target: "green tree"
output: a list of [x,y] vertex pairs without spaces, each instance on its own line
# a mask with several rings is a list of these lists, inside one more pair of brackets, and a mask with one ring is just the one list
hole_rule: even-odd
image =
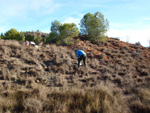
[[41,35],[37,37],[35,41],[36,43],[40,43],[42,40],[42,39]]
[[50,31],[51,29],[51,32],[56,34],[59,35],[59,28],[61,25],[59,21],[55,20],[56,21],[52,22],[52,25]]
[[28,34],[25,39],[29,41],[33,41],[34,38],[35,37],[30,34]]
[[5,33],[4,39],[11,40],[19,40],[20,38],[20,33],[15,29],[11,29]]
[[73,38],[79,34],[78,28],[77,28],[76,24],[72,23],[66,23],[62,24],[59,28],[59,32],[60,34],[59,41],[60,39],[62,44],[67,44],[68,45],[73,44]]
[[34,32],[33,36],[33,40],[31,41],[36,41],[37,37],[37,36]]
[[85,14],[80,23],[80,31],[81,35],[87,35],[90,40],[93,40],[98,41],[102,39],[103,37],[104,39],[104,34],[105,34],[109,27],[109,23],[107,19],[105,19],[103,14],[99,12],[94,13],[96,14],[87,13],[86,16]]
[[8,40],[12,40],[25,41],[25,37],[23,32],[19,33],[16,29],[9,29],[11,30],[7,31],[3,37],[3,39]]
[[49,41],[55,42],[59,39],[60,33],[59,34],[59,29],[61,25],[59,21],[55,20],[56,21],[52,22],[51,29],[50,28],[51,32],[50,34],[49,38],[50,36]]
[[51,31],[48,38],[47,37],[45,42],[50,43],[48,42],[52,42],[55,43],[58,39],[60,35],[59,30],[60,25],[61,25],[59,21],[56,20],[52,22],[51,25],[50,31]]
[[0,38],[1,39],[5,38],[4,37],[3,33],[1,33]]
[[24,42],[25,41],[25,37],[23,32],[20,32],[20,41]]
[[73,37],[77,36],[79,32],[77,27],[76,24],[72,23],[68,23],[60,24],[60,22],[56,20],[53,22],[52,23],[51,28],[51,32],[49,36],[50,37],[46,39],[46,42],[54,42],[59,45],[62,44],[72,44],[73,42]]

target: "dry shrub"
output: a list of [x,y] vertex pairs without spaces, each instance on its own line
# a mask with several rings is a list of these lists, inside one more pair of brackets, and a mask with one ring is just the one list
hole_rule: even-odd
[[[6,106],[1,108],[4,112],[4,107],[5,111],[18,112],[25,112],[23,113],[29,112],[33,112],[37,113],[42,112],[48,113],[46,112],[57,113],[59,112],[64,113],[69,113],[69,112],[73,113],[77,112],[82,113],[98,113],[96,112],[105,113],[124,113],[128,112],[126,106],[125,102],[122,99],[119,91],[115,90],[114,89],[107,86],[100,84],[96,87],[98,88],[91,89],[93,88],[85,89],[80,89],[60,90],[49,90],[45,87],[41,85],[36,84],[33,88],[33,90],[31,91],[23,90],[19,90],[15,92],[9,93],[6,99],[9,99],[9,104],[7,104],[7,107],[4,103],[0,104],[0,105],[4,105]],[[9,96],[10,97],[12,98],[10,100]]]
[[104,80],[113,80],[113,78],[111,74],[107,72],[106,72],[104,76],[103,77]]
[[11,87],[11,82],[9,81],[6,81],[2,82],[2,88],[5,90],[9,90]]
[[90,63],[90,67],[94,68],[98,68],[99,66],[99,60],[97,59],[93,59],[95,58],[91,59]]
[[24,104],[24,113],[41,113],[42,111],[43,106],[42,105],[41,101],[36,98],[28,98],[24,101],[23,106]]
[[8,97],[4,97],[0,96],[0,110],[2,113],[5,112],[3,113],[13,111],[15,105],[17,104],[15,100],[9,96]]
[[125,64],[124,63],[124,60],[121,58],[116,58],[116,62],[121,65]]
[[2,81],[0,84],[0,91],[1,91],[5,90],[5,86],[4,88]]
[[26,78],[25,87],[30,88],[32,88],[32,86],[35,82],[35,78],[29,77],[30,78]]
[[22,112],[24,110],[23,103],[25,99],[25,96],[29,93],[24,90],[22,91],[15,91],[17,92],[10,90],[9,90],[7,91],[0,97],[1,103],[0,104],[0,108],[2,112],[8,112],[6,111],[13,112]]
[[114,82],[118,84],[120,87],[123,81],[122,77],[118,76],[114,79]]
[[44,86],[40,84],[34,83],[36,84],[32,84],[32,88],[33,90],[31,92],[32,95],[31,95],[34,99],[36,97],[43,101],[47,100],[47,95],[50,91],[50,89],[49,88]]
[[140,71],[140,76],[148,76],[149,74],[148,70],[149,72],[149,70],[144,69],[146,70],[142,69],[141,73]]
[[70,53],[70,58],[72,59],[76,59],[75,51],[70,51],[69,55]]
[[105,67],[106,69],[106,73],[112,74],[114,72],[113,68],[109,67]]
[[132,112],[135,113],[150,113],[150,90],[146,88],[138,88],[133,90],[136,90],[134,91],[135,93],[134,94],[129,100],[130,105],[129,106]]
[[64,100],[67,95],[64,95],[64,94],[60,92],[54,91],[55,92],[51,92],[51,93],[47,95],[47,99],[43,104],[43,112],[46,113],[48,112],[53,113],[67,113],[67,109],[66,105],[65,100]]
[[10,72],[9,74],[9,69],[2,67],[0,69],[0,73],[1,75],[0,76],[1,80],[10,80],[10,75],[9,77]]
[[25,79],[27,78],[19,77],[16,82],[20,85],[26,85],[27,80]]
[[18,41],[12,40],[2,40],[1,38],[0,45],[5,46],[10,46],[17,47],[21,46],[22,43]]
[[146,105],[141,102],[142,101],[136,100],[130,104],[130,108],[132,112],[133,113],[150,113],[150,109],[149,105]]
[[55,80],[54,85],[58,87],[63,87],[67,82],[65,78],[65,76],[59,75],[60,76],[56,76]]
[[21,47],[22,46],[20,42],[19,41],[11,40],[12,41],[7,41],[6,44],[6,46],[9,46],[13,48],[13,47],[16,48]]
[[66,113],[69,112],[74,113],[78,111],[80,113],[98,113],[96,112],[105,113],[123,113],[127,112],[127,109],[125,105],[124,106],[124,102],[121,98],[117,91],[112,91],[108,88],[104,87],[100,87],[96,89],[87,89],[83,90],[76,89],[70,90],[63,92],[57,91],[59,92],[53,92],[48,95],[49,101],[47,102],[47,106],[44,108],[51,111],[52,112],[60,112],[60,107],[61,109],[63,105],[62,113]]

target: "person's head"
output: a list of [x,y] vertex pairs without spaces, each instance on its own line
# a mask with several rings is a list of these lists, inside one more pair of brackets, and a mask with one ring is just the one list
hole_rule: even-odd
[[76,49],[75,50],[75,54],[78,50],[82,50],[78,48]]

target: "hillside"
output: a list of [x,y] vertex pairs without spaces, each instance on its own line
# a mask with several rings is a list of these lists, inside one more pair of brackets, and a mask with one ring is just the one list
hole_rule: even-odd
[[[146,102],[142,100],[138,103],[135,102],[133,98],[139,90],[139,88],[144,89],[149,89],[150,77],[150,51],[149,49],[137,44],[132,44],[118,40],[119,39],[108,38],[108,42],[99,44],[93,44],[88,41],[80,40],[83,37],[78,37],[75,44],[71,46],[57,46],[54,44],[39,44],[38,48],[25,46],[25,43],[22,43],[15,41],[0,40],[0,86],[1,95],[7,97],[10,91],[16,92],[24,90],[31,91],[39,87],[56,90],[62,90],[79,89],[83,89],[87,91],[86,89],[96,89],[100,86],[107,87],[110,89],[113,89],[113,91],[119,90],[120,96],[123,100],[122,102],[127,101],[127,103],[134,103],[131,105],[126,105],[128,106],[124,112],[141,113],[140,110],[145,113],[150,112],[150,106],[149,108],[150,101]],[[79,69],[77,66],[77,59],[74,51],[77,49],[83,49],[87,54],[87,67],[81,66]],[[125,109],[123,104],[121,108],[118,108],[119,102],[115,108],[121,110],[117,113],[122,112],[122,109]],[[1,109],[4,111],[11,111],[11,108],[5,108],[6,110],[0,105]],[[26,107],[19,106],[16,109],[12,108],[14,111],[17,109],[22,109],[26,110]],[[150,92],[147,91],[148,98],[150,98]],[[42,111],[41,109],[47,109],[41,108],[37,113]],[[55,111],[51,110],[51,112],[58,112],[60,111]],[[95,111],[90,109],[89,111],[93,112]],[[68,111],[63,111],[61,112],[70,112]],[[113,109],[112,112],[117,110]],[[78,112],[74,110],[73,112]],[[82,110],[79,112],[83,112]]]

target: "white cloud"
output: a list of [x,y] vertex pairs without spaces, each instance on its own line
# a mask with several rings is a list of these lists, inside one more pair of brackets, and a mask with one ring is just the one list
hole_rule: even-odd
[[107,33],[108,36],[111,37],[119,37],[120,40],[129,42],[130,43],[134,43],[139,42],[144,46],[149,46],[148,40],[149,42],[150,38],[150,29],[144,29],[136,30],[130,29],[122,30],[114,29],[110,29]]
[[55,9],[59,7],[59,4],[55,3],[54,0],[41,0],[43,1],[39,0],[12,0],[14,1],[10,0],[6,0],[2,2],[1,3],[1,8],[0,13],[3,17],[4,18],[19,17],[19,18],[29,15],[29,13],[32,13],[32,15],[29,16],[34,16],[33,14],[42,15],[48,14],[52,13]]
[[[1,16],[0,21],[0,34],[1,32],[5,33],[8,30],[12,28],[14,28],[20,31],[21,30],[29,30],[40,29],[40,25],[41,26],[45,25],[45,20],[48,24],[49,22],[46,17],[54,12],[59,6],[60,5],[53,0],[18,0],[2,0],[0,3],[1,3],[0,12]],[[45,18],[42,17],[46,16],[45,17]],[[40,24],[35,24],[38,23]],[[31,22],[33,23],[30,23]]]
[[32,0],[31,3],[30,7],[31,9],[32,10],[38,12],[38,14],[43,14],[41,15],[49,14],[55,11],[55,9],[59,7],[60,5],[56,3],[54,3],[54,0]]

